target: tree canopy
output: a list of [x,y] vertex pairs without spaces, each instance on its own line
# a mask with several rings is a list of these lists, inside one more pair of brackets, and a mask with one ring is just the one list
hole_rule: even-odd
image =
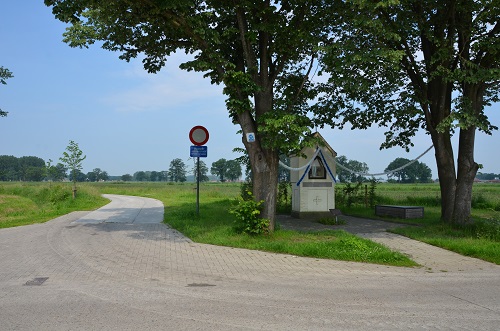
[[185,163],[179,158],[175,158],[177,159],[172,160],[168,171],[168,176],[171,182],[185,182],[187,179],[186,174],[187,172]]
[[[6,80],[10,78],[13,78],[13,75],[11,71],[10,71],[6,68],[2,66],[0,66],[0,84],[5,85],[7,84]],[[8,113],[4,111],[3,112],[1,108],[0,110],[0,117],[8,116],[7,115]]]
[[[324,93],[315,110],[318,122],[342,128],[346,123],[351,123],[354,128],[364,129],[374,124],[388,128],[382,147],[402,146],[408,150],[413,145],[411,139],[419,129],[423,128],[430,134],[435,150],[442,195],[442,217],[445,221],[463,223],[469,219],[471,203],[472,184],[479,166],[474,159],[474,138],[477,130],[490,134],[498,128],[488,121],[483,108],[499,100],[500,68],[500,7],[497,0],[417,0],[382,1],[368,0],[352,1],[351,16],[345,13],[335,34],[327,45],[324,60],[324,71],[329,73],[329,82],[323,86]],[[457,131],[459,135],[458,157],[454,158],[451,138]]]
[[237,180],[241,177],[242,173],[241,165],[239,161],[235,160],[227,160],[222,158],[212,163],[211,170],[211,174],[217,176],[221,182],[228,180],[233,181]]
[[417,182],[426,183],[432,180],[432,173],[430,168],[425,164],[421,162],[417,161],[410,164],[411,160],[404,158],[397,158],[389,164],[385,170],[387,172],[397,169],[406,165],[403,169],[395,171],[388,175],[389,180],[396,176],[398,182],[403,183],[415,183]]
[[[336,162],[351,170],[358,173],[369,173],[369,168],[366,163],[355,160],[350,160],[345,156],[341,155],[336,158]],[[340,167],[337,167],[337,175],[340,182],[351,182],[353,183],[358,182],[362,182],[367,180],[366,178],[360,175],[352,173]]]

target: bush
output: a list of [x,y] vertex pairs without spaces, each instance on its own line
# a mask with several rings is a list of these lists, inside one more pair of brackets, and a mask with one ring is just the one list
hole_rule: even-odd
[[486,239],[495,241],[500,242],[500,220],[494,219],[488,219],[484,220],[480,219],[475,221],[473,225],[473,229],[475,236],[479,239]]
[[251,181],[246,181],[242,183],[240,187],[240,194],[243,200],[247,201],[248,200],[252,200],[253,198],[251,191],[252,193],[253,186]]
[[[260,235],[269,233],[269,227],[270,221],[259,217],[262,207],[263,201],[246,200],[239,198],[235,207],[231,208],[229,212],[236,217],[235,231],[239,233],[245,233],[251,235]],[[247,196],[252,196],[251,192],[247,192]]]

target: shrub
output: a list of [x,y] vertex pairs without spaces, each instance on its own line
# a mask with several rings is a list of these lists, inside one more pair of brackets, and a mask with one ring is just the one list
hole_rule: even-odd
[[[235,215],[236,219],[235,230],[239,233],[245,233],[251,235],[260,235],[269,233],[269,227],[270,221],[259,217],[262,207],[263,201],[245,200],[242,197],[237,200],[237,205],[230,209],[229,212],[234,215]],[[247,192],[247,195],[251,197],[252,196],[251,192]]]
[[253,198],[252,192],[253,186],[251,181],[246,181],[242,183],[240,187],[240,194],[243,200],[247,201],[248,200],[252,200]]

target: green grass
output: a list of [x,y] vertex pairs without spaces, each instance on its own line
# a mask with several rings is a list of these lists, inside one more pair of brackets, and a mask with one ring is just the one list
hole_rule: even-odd
[[[408,205],[424,206],[424,219],[402,219],[376,216],[373,208],[366,208],[361,202],[348,208],[339,207],[346,214],[361,217],[415,225],[421,226],[395,229],[391,231],[396,233],[468,256],[474,257],[495,263],[500,265],[500,244],[499,240],[500,226],[500,185],[489,183],[475,183],[473,187],[473,193],[471,217],[475,221],[475,225],[460,227],[443,224],[440,220],[441,207],[439,203],[440,197],[439,184],[435,183],[429,184],[395,184],[383,183],[377,185],[376,193],[377,197],[377,204]],[[492,226],[482,226],[485,224],[492,224]]]
[[93,210],[107,204],[108,200],[101,197],[99,192],[95,187],[84,185],[78,187],[78,199],[72,199],[72,188],[70,183],[60,183],[56,184],[40,183],[0,183],[0,228],[12,227],[45,222],[54,218],[64,215],[73,211]]
[[181,203],[173,205],[166,209],[166,222],[196,242],[225,246],[259,250],[269,252],[290,254],[300,256],[319,258],[373,263],[409,267],[418,265],[405,255],[391,250],[386,247],[365,239],[360,238],[341,230],[337,231],[325,231],[306,233],[284,230],[278,229],[273,234],[265,236],[253,236],[234,232],[233,216],[228,213],[227,208],[233,203],[233,199],[220,199],[222,200],[209,203],[204,203],[200,211],[200,216],[196,215],[192,204]]
[[476,258],[498,264],[500,265],[500,242],[486,237],[478,236],[475,230],[468,227],[456,227],[446,224],[436,224],[420,228],[402,228],[390,230],[392,232],[397,233],[407,237],[450,250],[466,256],[476,257]]

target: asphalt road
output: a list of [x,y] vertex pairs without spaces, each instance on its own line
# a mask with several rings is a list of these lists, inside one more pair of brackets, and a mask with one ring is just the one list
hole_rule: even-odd
[[[435,250],[429,249],[427,260],[438,264],[447,262],[446,270],[435,267],[404,268],[307,258],[194,243],[162,223],[163,209],[159,201],[135,197],[109,196],[114,202],[95,212],[76,212],[45,223],[0,230],[0,330],[498,330],[500,325],[500,267],[483,261],[438,254],[434,260]],[[463,268],[449,266],[467,262],[473,267]]]

